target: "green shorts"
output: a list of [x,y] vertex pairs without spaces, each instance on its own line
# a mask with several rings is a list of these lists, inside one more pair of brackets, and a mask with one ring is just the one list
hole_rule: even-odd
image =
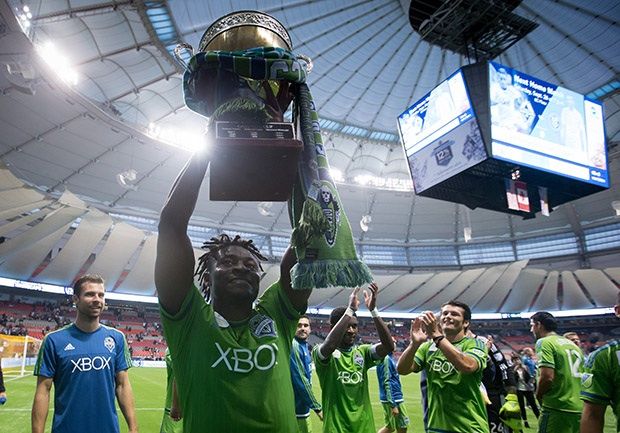
[[383,410],[384,414],[384,422],[386,427],[391,430],[407,428],[410,422],[409,418],[405,409],[404,404],[398,404],[399,414],[395,416],[392,413],[392,406],[388,403],[382,403]]
[[311,423],[310,421],[310,417],[307,417],[303,418],[297,418],[298,430],[299,433],[312,433]]
[[580,429],[580,423],[581,413],[573,412],[558,411],[545,408],[542,408],[541,414],[538,422],[539,426],[538,433],[579,433]]

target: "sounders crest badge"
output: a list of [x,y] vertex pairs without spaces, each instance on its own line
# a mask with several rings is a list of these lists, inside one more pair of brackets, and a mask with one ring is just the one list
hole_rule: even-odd
[[113,338],[109,336],[104,339],[104,346],[111,352],[113,352],[115,348],[115,342]]
[[277,335],[276,329],[274,321],[270,318],[264,315],[259,314],[251,318],[249,322],[249,326],[250,330],[257,338],[268,337],[276,337]]
[[332,247],[335,243],[338,228],[340,221],[340,207],[332,191],[326,186],[322,186],[320,189],[319,200],[318,200],[324,215],[328,222],[329,228],[324,234],[325,240],[329,247]]
[[364,364],[364,358],[358,353],[357,352],[354,356],[354,363],[361,368],[363,368]]

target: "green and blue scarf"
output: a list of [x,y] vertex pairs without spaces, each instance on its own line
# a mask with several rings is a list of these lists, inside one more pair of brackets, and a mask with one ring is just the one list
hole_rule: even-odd
[[318,115],[309,89],[306,83],[306,68],[292,52],[280,48],[268,47],[260,47],[241,51],[211,51],[199,53],[192,57],[183,78],[183,88],[186,105],[193,111],[213,119],[218,117],[222,105],[238,107],[256,105],[256,99],[246,90],[244,97],[230,101],[225,98],[234,87],[247,85],[247,90],[253,90],[252,83],[270,80],[291,82],[294,95],[293,118],[298,137],[303,141],[303,149],[300,158],[297,178],[288,205],[292,229],[291,244],[295,249],[298,262],[291,271],[292,284],[294,289],[307,289],[337,286],[346,287],[356,287],[372,282],[372,275],[367,266],[357,258],[351,228],[331,174],[321,135]]

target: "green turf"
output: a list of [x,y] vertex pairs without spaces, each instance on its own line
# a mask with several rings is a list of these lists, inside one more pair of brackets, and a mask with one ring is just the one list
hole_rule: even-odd
[[[147,368],[131,368],[130,376],[135,395],[137,416],[141,433],[158,433],[161,420],[166,387],[165,369]],[[22,433],[30,431],[30,412],[36,380],[32,375],[17,379],[5,377],[8,399],[4,406],[0,406],[0,423],[2,433]],[[402,378],[407,410],[411,419],[410,432],[422,432],[422,416],[418,375],[411,375]],[[381,427],[383,417],[381,405],[378,400],[378,393],[376,376],[372,370],[369,374],[370,393],[373,398],[373,412],[377,429]],[[605,433],[615,433],[615,420],[611,410],[607,410],[606,416]],[[537,432],[537,422],[532,412],[528,408],[528,418],[531,427],[524,432]],[[312,413],[311,420],[314,433],[321,433],[320,420]],[[119,419],[121,419],[121,432],[126,433],[127,429],[119,410]],[[316,396],[320,399],[320,390],[318,386],[318,380],[314,378]],[[46,433],[50,431],[52,413],[50,409],[47,425]]]

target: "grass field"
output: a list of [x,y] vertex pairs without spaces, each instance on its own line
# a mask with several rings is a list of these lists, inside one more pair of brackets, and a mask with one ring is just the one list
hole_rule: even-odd
[[[158,433],[161,420],[165,395],[166,377],[165,369],[147,368],[131,368],[130,373],[131,381],[134,391],[138,420],[141,433]],[[5,378],[8,398],[7,402],[4,406],[0,406],[0,424],[2,433],[25,433],[30,431],[30,413],[36,380],[33,376],[29,375],[21,378]],[[413,375],[402,378],[407,410],[411,421],[409,432],[423,432],[422,414],[419,387],[419,379],[417,375]],[[380,428],[383,418],[381,405],[378,400],[378,393],[376,376],[372,370],[369,374],[369,383],[376,428]],[[615,420],[611,411],[607,409],[605,429],[605,433],[615,433]],[[528,407],[528,418],[531,428],[524,431],[537,432],[537,421]],[[321,433],[320,420],[312,413],[311,418],[314,433]],[[121,432],[126,433],[127,429],[119,410],[119,419],[121,419]],[[320,390],[318,386],[318,379],[314,379],[316,396],[320,399]],[[52,414],[51,409],[46,428],[46,433],[50,432]]]

